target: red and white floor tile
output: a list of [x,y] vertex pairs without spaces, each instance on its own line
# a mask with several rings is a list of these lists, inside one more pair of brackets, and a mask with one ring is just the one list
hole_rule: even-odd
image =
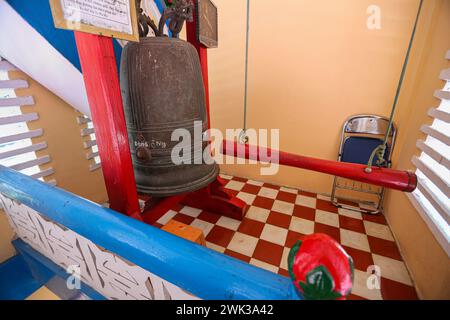
[[[296,241],[307,235],[314,233],[325,233],[336,239],[353,258],[355,266],[355,278],[353,292],[349,299],[418,299],[413,284],[388,225],[383,215],[372,216],[334,207],[327,197],[297,190],[225,175],[220,175],[225,179],[229,180],[226,187],[239,198],[251,205],[243,222],[189,207],[174,208],[161,217],[155,225],[160,227],[172,219],[202,229],[209,248],[275,273],[287,276],[287,257],[290,249]],[[367,282],[369,275],[368,268],[375,265],[381,268],[381,282],[380,289],[368,289]]]

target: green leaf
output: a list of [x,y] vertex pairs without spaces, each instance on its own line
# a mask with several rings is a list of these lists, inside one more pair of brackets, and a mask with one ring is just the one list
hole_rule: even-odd
[[164,0],[166,7],[170,7],[175,5],[176,1],[177,0],[173,0],[172,3],[168,3],[170,2],[168,0]]
[[319,266],[307,274],[306,282],[298,282],[299,286],[303,289],[303,295],[305,299],[314,300],[333,300],[341,297],[341,294],[334,292],[334,281],[332,277],[327,268],[323,266]]
[[351,278],[352,284],[352,288],[349,289],[348,292],[346,292],[345,296],[348,297],[351,293],[353,288],[354,278],[354,264],[353,260],[351,256],[348,256],[349,265],[350,265]]
[[350,267],[351,276],[352,284],[354,280],[354,264],[353,260],[351,256],[348,256],[349,263]]
[[290,251],[288,257],[288,270],[291,278],[294,282],[296,281],[294,272],[293,271],[294,264],[295,260],[295,258],[302,244],[301,240],[297,241]]

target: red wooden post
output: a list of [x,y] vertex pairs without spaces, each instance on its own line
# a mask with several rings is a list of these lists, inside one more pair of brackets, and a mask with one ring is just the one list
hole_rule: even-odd
[[[207,48],[198,41],[197,32],[197,20],[198,18],[196,12],[194,12],[193,22],[187,22],[186,26],[187,36],[187,41],[193,45],[196,48],[199,55],[205,91],[206,104],[208,119],[208,125],[211,129],[210,112],[210,105],[209,86],[208,71],[208,67]],[[198,0],[194,0],[196,7],[198,4]]]
[[[201,190],[192,193],[182,201],[183,204],[209,211],[218,213],[225,216],[240,220],[242,219],[248,209],[248,207],[246,203],[229,193],[224,187],[226,183],[224,180],[219,177],[207,187]],[[208,127],[211,128],[210,105],[208,70],[207,48],[198,41],[197,28],[197,14],[195,9],[193,20],[192,22],[187,22],[187,39],[197,50],[199,56],[205,91],[205,95],[208,120]],[[198,6],[198,0],[194,0],[195,6]]]
[[105,183],[109,199],[110,208],[121,213],[140,219],[140,211],[128,139],[115,57],[111,38],[79,32],[74,32],[87,93],[99,151]]

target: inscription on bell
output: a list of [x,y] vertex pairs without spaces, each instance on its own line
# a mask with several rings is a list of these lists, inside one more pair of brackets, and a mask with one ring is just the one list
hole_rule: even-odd
[[154,140],[152,140],[150,144],[151,148],[154,149],[165,149],[167,147],[167,143],[162,141]]
[[135,147],[138,148],[148,148],[149,146],[148,142],[146,141],[135,141],[134,144]]

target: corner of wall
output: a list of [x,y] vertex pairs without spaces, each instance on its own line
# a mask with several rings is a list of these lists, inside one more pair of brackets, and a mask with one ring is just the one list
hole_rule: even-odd
[[[448,35],[450,16],[450,1],[442,0],[431,0],[424,3],[423,14],[418,29],[417,40],[412,55],[407,77],[399,103],[399,113],[397,119],[400,133],[393,159],[395,167],[404,170],[415,170],[411,161],[412,157],[420,153],[416,146],[416,141],[424,137],[420,130],[421,125],[431,123],[432,119],[427,114],[428,108],[438,105],[438,100],[433,96],[434,91],[442,87],[443,83],[439,78],[439,74],[442,69],[449,68],[450,64],[445,59],[445,54],[450,47],[450,39]],[[385,214],[392,231],[415,284],[419,297],[425,299],[450,299],[450,260],[445,251],[436,239],[426,223],[405,194],[390,190],[385,197]]]

